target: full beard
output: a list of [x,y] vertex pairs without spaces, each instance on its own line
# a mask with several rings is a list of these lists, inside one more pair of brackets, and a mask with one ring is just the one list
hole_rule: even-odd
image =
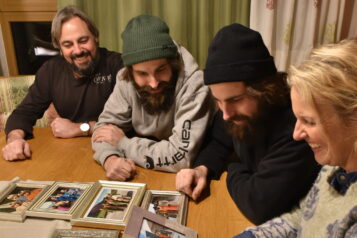
[[[75,74],[77,74],[82,77],[88,77],[93,74],[93,73],[99,62],[99,53],[97,53],[95,57],[92,55],[90,51],[83,51],[79,54],[75,54],[71,55],[72,63],[70,63],[70,65]],[[87,57],[88,55],[90,58],[90,59],[86,65],[80,66],[76,65],[73,61],[77,58],[83,57]]]
[[140,87],[134,80],[132,81],[139,95],[140,101],[144,108],[146,112],[152,115],[158,114],[162,112],[167,112],[171,107],[174,101],[175,95],[176,77],[172,77],[170,81],[166,82],[163,81],[159,83],[158,88],[162,90],[158,93],[151,93],[151,87],[149,86]]
[[[242,115],[237,115],[233,117],[229,120],[225,122],[227,128],[229,133],[230,134],[236,139],[241,142],[248,144],[251,144],[259,138],[264,130],[264,123],[266,116],[265,110],[261,107],[258,108],[258,113],[252,116]],[[246,122],[246,123],[239,125],[235,124],[234,121],[237,120],[242,120]]]

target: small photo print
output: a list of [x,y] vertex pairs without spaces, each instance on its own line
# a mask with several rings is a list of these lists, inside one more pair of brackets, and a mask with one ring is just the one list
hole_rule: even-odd
[[63,211],[69,211],[73,205],[83,193],[84,189],[76,187],[62,187],[60,186],[53,192],[39,208],[42,209],[52,210]]
[[130,216],[133,206],[138,206],[141,202],[145,192],[146,184],[140,183],[123,182],[103,180],[98,180],[91,189],[86,198],[73,215],[71,220],[71,224],[77,226],[93,227],[103,229],[124,229]]
[[0,203],[0,212],[3,213],[21,213],[27,209],[29,205],[37,196],[42,190],[43,188],[28,187],[16,186]]
[[177,222],[165,218],[161,215],[155,214],[149,211],[145,208],[134,206],[132,210],[132,213],[124,232],[122,238],[132,238],[136,237],[141,238],[197,238],[197,231],[196,231]]
[[68,220],[72,218],[72,215],[77,208],[77,207],[81,205],[93,184],[93,183],[64,182],[63,182],[58,181],[53,183],[51,187],[47,190],[45,194],[40,197],[34,204],[32,204],[26,212],[27,217],[28,216],[48,218],[64,219]]
[[171,221],[176,222],[182,225],[185,225],[186,221],[188,205],[188,199],[186,195],[177,191],[153,190],[147,190],[144,197],[141,207],[153,213],[161,216]]
[[156,223],[144,218],[142,224],[139,235],[139,238],[185,238],[185,235],[179,233],[174,231],[174,230],[168,228]]
[[156,214],[161,215],[170,220],[177,221],[180,209],[180,202],[181,196],[171,195],[154,194],[153,193],[151,202],[150,202],[148,210]]
[[103,187],[95,198],[93,203],[90,206],[90,207],[84,216],[86,218],[95,218],[104,219],[119,220],[123,220],[126,213],[132,201],[135,196],[136,191],[128,188],[123,188],[117,189],[115,188]]

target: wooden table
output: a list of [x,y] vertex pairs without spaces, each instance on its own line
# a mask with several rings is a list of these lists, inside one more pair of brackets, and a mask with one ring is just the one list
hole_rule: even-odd
[[[49,128],[36,128],[34,131],[35,139],[29,140],[32,152],[32,158],[27,160],[11,162],[5,161],[1,154],[0,165],[0,180],[10,180],[15,177],[19,177],[23,180],[56,180],[86,182],[93,182],[100,179],[107,179],[104,171],[102,167],[94,161],[91,147],[90,138],[57,139],[53,137]],[[252,225],[239,211],[230,197],[226,188],[225,178],[227,174],[223,174],[220,181],[212,181],[209,190],[210,195],[198,203],[190,201],[188,209],[187,226],[198,231],[200,238],[212,237],[216,238],[223,237],[231,237],[241,231],[248,226]],[[150,170],[137,167],[137,175],[131,182],[141,182],[147,184],[147,189],[164,190],[175,190],[175,174],[155,171]],[[2,148],[5,144],[5,137],[4,132],[0,132],[0,147]]]

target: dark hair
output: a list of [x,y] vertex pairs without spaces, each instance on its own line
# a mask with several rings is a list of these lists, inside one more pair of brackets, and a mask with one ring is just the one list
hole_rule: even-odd
[[[179,74],[183,67],[183,63],[182,63],[180,58],[178,57],[174,57],[176,58],[167,58],[168,60],[168,62],[171,67],[173,71],[173,75],[177,78]],[[131,65],[124,67],[124,70],[122,78],[123,80],[130,81],[134,80],[134,77],[132,73],[132,65]]]
[[60,47],[59,39],[61,34],[61,28],[64,23],[75,17],[78,17],[85,22],[89,30],[94,36],[97,40],[99,37],[99,32],[95,25],[85,13],[76,7],[74,6],[67,6],[57,12],[52,22],[51,32],[52,42],[52,43],[54,47],[59,49]]
[[286,80],[287,74],[283,72],[279,72],[272,76],[265,79],[254,82],[246,82],[247,90],[248,94],[256,98],[260,101],[272,105],[287,105],[289,101],[289,89]]

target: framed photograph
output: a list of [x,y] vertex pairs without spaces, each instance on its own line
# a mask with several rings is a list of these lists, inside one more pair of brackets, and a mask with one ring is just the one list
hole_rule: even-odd
[[118,230],[79,230],[61,229],[57,229],[53,238],[118,238],[120,233]]
[[89,191],[93,184],[94,183],[87,183],[65,182],[55,182],[47,191],[47,192],[32,205],[29,208],[26,212],[27,216],[62,219],[70,220],[73,214],[76,209],[84,200]]
[[8,189],[6,189],[0,197],[0,220],[20,221],[21,223],[25,218],[26,214],[26,210],[44,193],[49,186],[48,184],[44,184],[25,182],[17,182],[11,184]]
[[195,230],[191,229],[171,220],[167,219],[160,215],[152,213],[147,210],[140,207],[133,207],[132,213],[129,222],[124,231],[123,238],[159,238],[163,237],[168,238],[197,238],[197,233]]
[[188,199],[186,195],[177,191],[148,190],[147,190],[144,197],[141,207],[147,210],[156,214],[161,215],[168,219],[181,224],[184,225],[186,224],[186,220],[188,205]]
[[126,225],[131,213],[133,206],[139,206],[145,193],[146,184],[142,183],[118,182],[114,181],[98,180],[93,186],[91,190],[90,195],[73,216],[71,220],[71,225],[91,227],[113,229],[123,229]]

